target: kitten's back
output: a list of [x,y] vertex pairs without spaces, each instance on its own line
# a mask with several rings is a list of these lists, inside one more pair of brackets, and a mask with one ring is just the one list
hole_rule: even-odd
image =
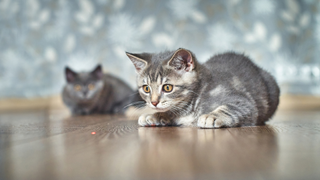
[[250,70],[250,74],[252,73],[256,73],[258,72],[260,68],[255,65],[249,58],[241,54],[239,54],[232,52],[226,52],[228,53],[219,54],[212,57],[207,61],[204,65],[210,69],[215,71],[228,72],[235,73],[233,74],[238,75],[247,74],[248,70]]

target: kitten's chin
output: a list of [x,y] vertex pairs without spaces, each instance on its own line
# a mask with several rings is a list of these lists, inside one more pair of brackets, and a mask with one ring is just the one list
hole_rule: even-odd
[[169,108],[163,108],[151,107],[152,109],[157,111],[158,112],[165,112],[169,110]]

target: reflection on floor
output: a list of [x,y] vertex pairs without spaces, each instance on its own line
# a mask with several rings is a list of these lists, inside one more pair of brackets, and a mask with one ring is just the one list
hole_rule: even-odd
[[129,120],[122,116],[111,116],[101,115],[77,117],[65,117],[65,113],[39,111],[41,112],[0,113],[0,179],[102,179],[232,179],[320,179],[320,112],[279,112],[266,126],[256,127],[247,127],[223,129],[205,129],[178,127],[164,127],[160,128],[152,127],[137,127],[137,120]]

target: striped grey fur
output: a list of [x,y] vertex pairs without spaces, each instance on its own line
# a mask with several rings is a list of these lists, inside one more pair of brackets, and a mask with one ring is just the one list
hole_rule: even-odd
[[[217,55],[212,57],[205,64],[200,64],[193,53],[188,50],[181,48],[175,51],[167,51],[153,54],[149,53],[135,54],[127,53],[127,55],[136,67],[137,75],[137,82],[140,94],[148,106],[159,112],[152,114],[145,114],[140,117],[138,123],[142,126],[148,126],[153,125],[157,126],[178,125],[197,126],[203,128],[211,128],[232,127],[254,125],[263,125],[266,121],[270,119],[276,110],[279,102],[279,88],[273,77],[267,72],[257,66],[246,56],[232,52]],[[174,85],[172,92],[166,92],[161,88],[166,84]],[[150,92],[146,93],[143,89],[144,85],[150,87]]]

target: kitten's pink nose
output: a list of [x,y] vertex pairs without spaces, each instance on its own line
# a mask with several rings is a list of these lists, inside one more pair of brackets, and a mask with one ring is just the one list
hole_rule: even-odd
[[155,102],[150,102],[156,107],[159,102],[160,101],[153,101]]

